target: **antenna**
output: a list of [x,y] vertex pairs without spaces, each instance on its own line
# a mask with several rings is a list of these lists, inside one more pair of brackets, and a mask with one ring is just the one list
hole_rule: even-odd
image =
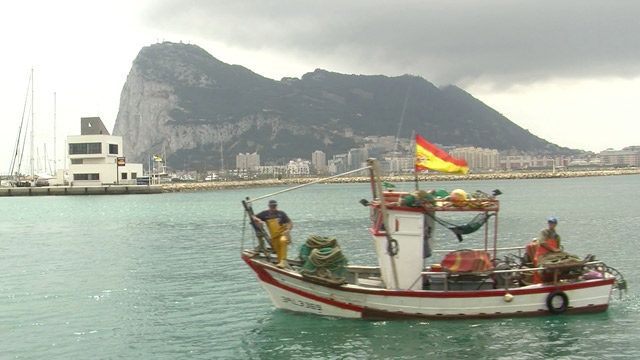
[[221,161],[221,173],[224,169],[224,165],[223,150],[223,145],[222,141],[220,145]]
[[395,150],[397,152],[399,152],[399,141],[402,124],[404,120],[409,94],[411,90],[411,84],[409,84],[405,97],[403,106],[400,118],[397,135],[396,137]]

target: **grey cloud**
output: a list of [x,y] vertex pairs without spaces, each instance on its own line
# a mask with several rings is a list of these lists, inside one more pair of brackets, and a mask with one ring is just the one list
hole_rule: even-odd
[[634,77],[640,74],[640,29],[640,1],[630,1],[559,0],[523,1],[425,1],[339,0],[305,1],[187,1],[152,1],[146,20],[148,24],[159,29],[195,35],[247,49],[267,49],[310,59],[309,72],[319,66],[312,63],[314,58],[328,58],[355,73],[396,75],[405,73],[422,76],[438,84],[474,82],[480,79],[498,84],[525,83],[557,77],[596,77],[607,76]]

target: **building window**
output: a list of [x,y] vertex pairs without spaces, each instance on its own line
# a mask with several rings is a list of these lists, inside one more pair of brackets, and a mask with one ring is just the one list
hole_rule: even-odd
[[132,172],[131,175],[131,179],[135,179],[137,178],[137,174],[136,172]]
[[75,164],[73,165],[79,164],[83,164],[83,159],[71,159],[71,164]]
[[118,154],[118,144],[109,144],[109,154]]
[[69,144],[69,155],[86,154],[102,154],[102,143],[75,143],[73,144]]
[[90,173],[88,174],[74,174],[74,181],[79,180],[100,180],[100,175],[97,173]]
[[123,180],[127,180],[127,173],[121,173],[121,179]]

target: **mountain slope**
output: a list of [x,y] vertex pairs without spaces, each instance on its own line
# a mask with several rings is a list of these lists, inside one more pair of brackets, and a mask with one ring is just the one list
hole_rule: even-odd
[[459,88],[451,86],[440,89],[420,77],[406,75],[400,77],[348,75],[318,69],[297,79],[288,77],[278,81],[265,78],[241,66],[225,64],[195,45],[164,42],[143,48],[134,61],[121,95],[120,107],[113,133],[124,137],[125,156],[131,161],[146,161],[151,154],[166,154],[173,168],[189,169],[219,167],[224,156],[226,167],[235,166],[235,154],[258,151],[264,163],[280,163],[285,159],[297,157],[308,158],[313,151],[322,150],[330,157],[358,146],[354,138],[344,137],[345,129],[350,128],[356,136],[385,135],[408,137],[413,133],[419,133],[432,142],[532,152],[558,153],[568,151],[531,134]]

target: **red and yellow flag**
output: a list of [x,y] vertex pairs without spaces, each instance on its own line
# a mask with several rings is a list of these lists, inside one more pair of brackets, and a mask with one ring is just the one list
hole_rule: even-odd
[[416,150],[415,171],[418,171],[428,169],[451,173],[459,173],[466,174],[468,170],[467,162],[463,159],[459,158],[454,158],[442,150],[427,141],[420,136],[416,134]]

